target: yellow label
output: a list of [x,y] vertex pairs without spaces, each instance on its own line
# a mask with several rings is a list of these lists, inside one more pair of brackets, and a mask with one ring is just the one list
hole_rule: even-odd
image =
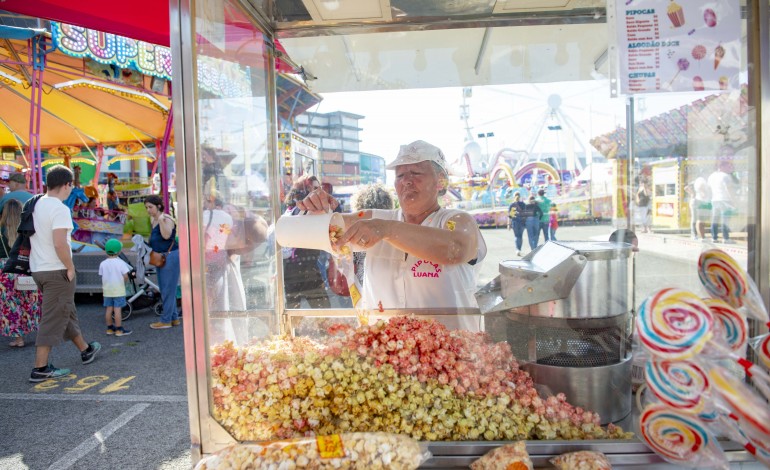
[[361,298],[361,295],[355,284],[351,284],[349,287],[349,291],[353,306],[357,305]]
[[448,230],[453,231],[454,231],[456,225],[455,221],[450,220],[446,222],[446,226]]
[[345,457],[345,453],[340,435],[336,434],[335,435],[323,436],[317,436],[316,439],[318,447],[318,450],[320,457],[325,459],[332,458],[341,458]]

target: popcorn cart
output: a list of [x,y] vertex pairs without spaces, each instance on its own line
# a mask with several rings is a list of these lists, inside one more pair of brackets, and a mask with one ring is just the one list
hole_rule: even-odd
[[[710,429],[696,427],[687,416],[667,428],[688,451],[663,455],[650,435],[639,428],[639,410],[632,409],[630,390],[631,336],[635,303],[677,279],[664,272],[646,275],[643,289],[633,276],[631,246],[592,241],[545,244],[522,260],[511,260],[512,241],[506,241],[507,254],[487,260],[502,274],[479,295],[479,309],[432,308],[358,311],[335,298],[328,308],[285,309],[284,246],[278,245],[272,232],[281,214],[281,190],[288,173],[311,167],[318,149],[293,133],[293,118],[319,102],[304,98],[314,94],[524,84],[588,83],[604,87],[608,101],[626,95],[626,126],[634,129],[634,91],[648,85],[642,72],[619,74],[617,61],[629,50],[615,31],[638,15],[667,35],[693,29],[710,50],[720,47],[720,61],[698,68],[680,60],[692,51],[671,47],[671,64],[661,51],[663,86],[649,92],[646,106],[671,106],[672,96],[684,101],[698,69],[697,92],[725,93],[725,107],[741,103],[739,79],[747,77],[757,91],[768,87],[767,54],[746,52],[766,50],[768,4],[752,1],[742,10],[727,0],[704,16],[694,2],[683,2],[673,14],[651,1],[634,2],[633,8],[605,1],[524,2],[506,1],[397,1],[171,0],[171,20],[181,277],[191,434],[194,461],[229,449],[241,459],[279,455],[287,466],[319,459],[367,458],[372,468],[390,468],[393,446],[409,438],[400,457],[424,468],[465,468],[490,451],[519,440],[537,468],[563,453],[584,450],[604,453],[616,469],[705,463],[718,454],[728,466],[755,465],[747,443],[716,439]],[[738,149],[758,178],[746,182],[756,199],[743,207],[761,221],[770,192],[770,175],[758,163],[766,150],[753,132],[765,121],[758,108],[742,126],[752,144]],[[359,157],[357,130],[342,122],[336,127],[317,113],[308,126],[325,133],[318,148],[341,152],[346,163]],[[769,230],[759,224],[740,249],[749,251],[747,270],[767,295]],[[484,325],[481,333],[448,329],[441,320],[461,315]],[[209,230],[203,214],[221,203],[220,230]],[[282,74],[291,74],[301,86],[289,93],[278,93]],[[663,246],[657,259],[682,257],[675,247]],[[279,445],[279,453],[266,442],[304,437],[312,440]],[[227,161],[203,151],[212,146],[228,151]],[[631,147],[622,168],[639,166]],[[683,276],[696,279],[697,254]],[[399,107],[405,114],[415,111],[406,99]],[[703,134],[710,123],[690,123]],[[243,241],[237,249],[226,242],[227,238]],[[436,98],[433,118],[443,114]],[[561,126],[548,124],[548,132],[561,132]],[[490,242],[489,253],[504,251]],[[709,456],[698,443],[708,441]],[[544,120],[560,112],[552,108]]]

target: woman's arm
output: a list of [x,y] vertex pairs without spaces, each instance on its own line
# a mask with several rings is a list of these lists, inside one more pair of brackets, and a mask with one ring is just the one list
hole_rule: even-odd
[[160,229],[161,234],[164,239],[170,239],[173,233],[173,231],[176,225],[173,219],[167,214],[163,214],[159,219],[159,223]]
[[369,247],[380,241],[384,241],[413,256],[441,264],[461,264],[474,259],[477,255],[478,241],[477,236],[478,232],[475,220],[468,213],[460,213],[450,218],[443,228],[428,227],[394,220],[372,219],[370,210],[359,219],[356,214],[352,214],[357,219],[346,230],[338,245],[349,243],[359,244],[365,240],[365,246]]

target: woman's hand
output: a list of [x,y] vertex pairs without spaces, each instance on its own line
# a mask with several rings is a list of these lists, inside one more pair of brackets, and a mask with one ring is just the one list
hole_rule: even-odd
[[363,248],[367,248],[390,236],[390,231],[393,226],[392,221],[380,219],[368,219],[364,220],[358,220],[345,230],[344,234],[334,247],[339,248],[347,243],[351,243],[359,246]]
[[297,202],[297,207],[302,211],[306,211],[312,213],[321,213],[330,212],[340,205],[338,201],[331,195],[319,188],[314,190],[307,196],[303,199]]

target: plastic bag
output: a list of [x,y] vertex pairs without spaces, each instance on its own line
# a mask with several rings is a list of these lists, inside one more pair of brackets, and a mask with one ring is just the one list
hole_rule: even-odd
[[263,444],[241,444],[229,447],[198,462],[194,470],[234,470],[280,468],[333,469],[357,469],[386,468],[394,470],[415,469],[431,456],[426,447],[415,440],[403,435],[384,433],[345,433],[339,434],[270,442]]
[[554,458],[550,459],[551,464],[555,466],[558,470],[609,470],[612,468],[610,463],[606,456],[601,452],[589,451],[577,451],[560,455]]
[[470,468],[473,470],[533,470],[533,465],[526,450],[526,444],[522,440],[514,443],[505,445],[497,448],[489,452],[471,464]]

